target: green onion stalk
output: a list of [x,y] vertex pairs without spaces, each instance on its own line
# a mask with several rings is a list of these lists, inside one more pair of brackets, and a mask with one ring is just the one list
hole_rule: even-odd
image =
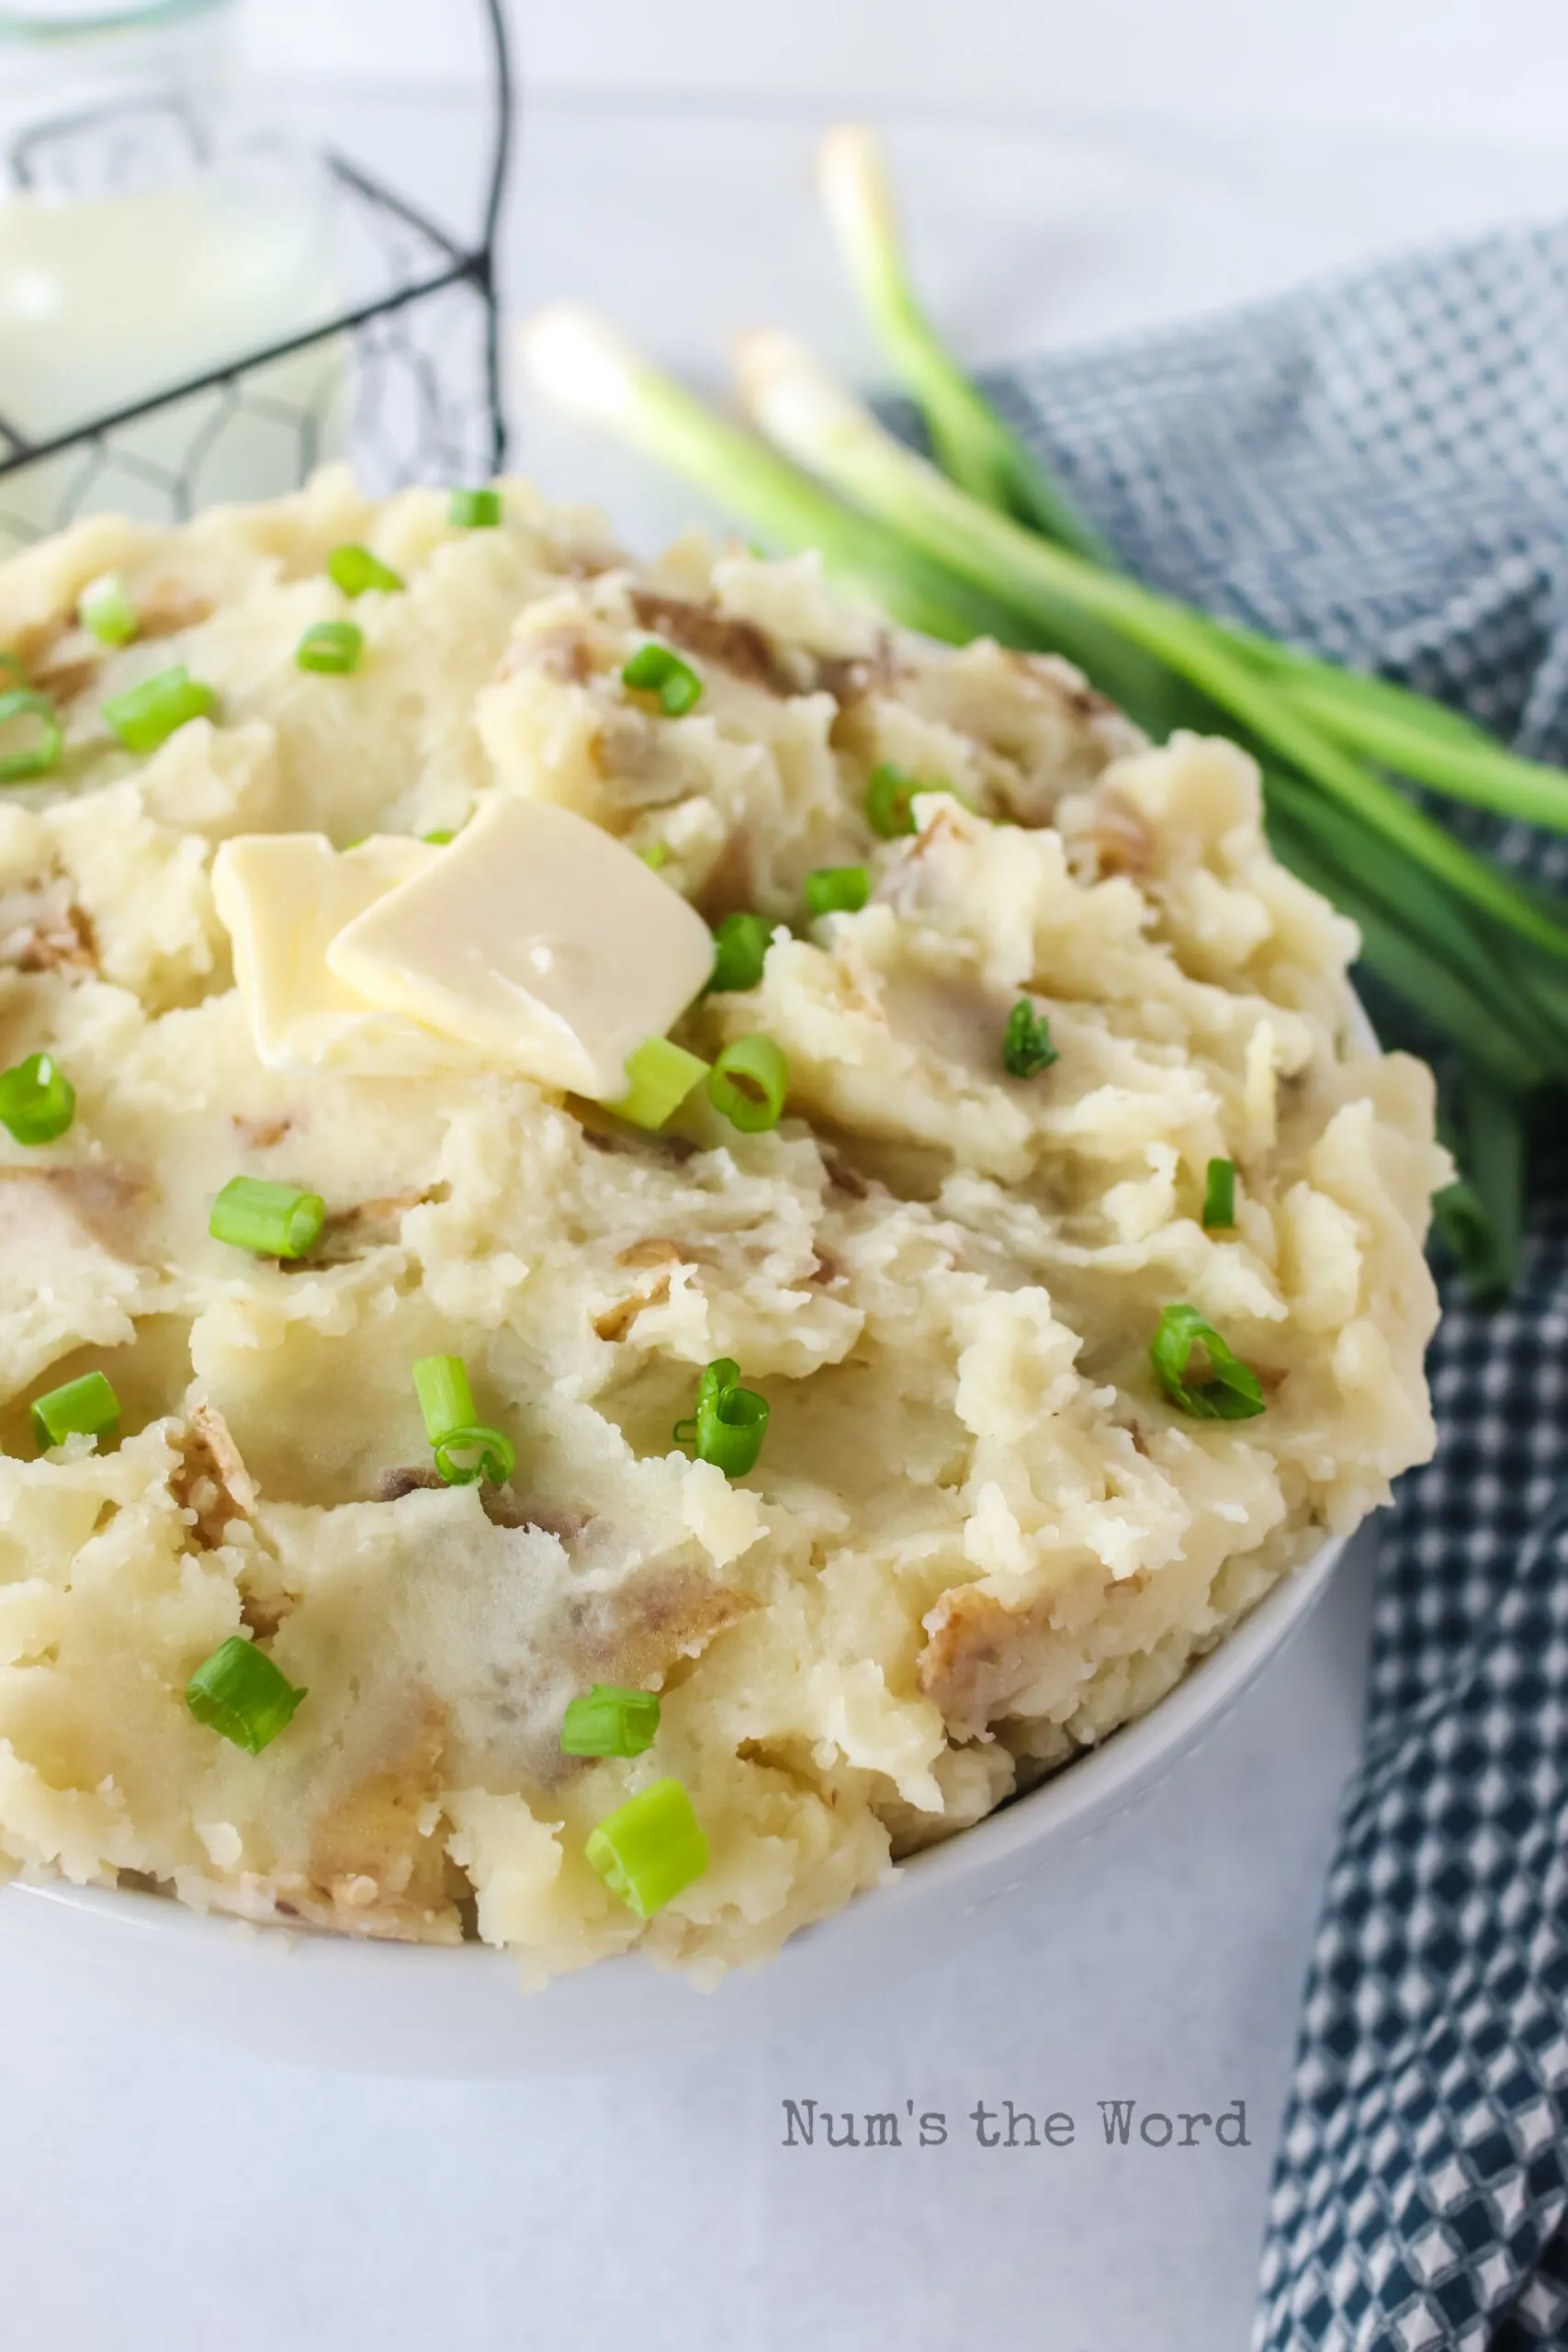
[[1282,860],[1359,925],[1363,964],[1441,1046],[1445,1130],[1462,1175],[1438,1202],[1439,1222],[1478,1295],[1506,1294],[1517,1262],[1523,1173],[1521,1103],[1542,1087],[1568,1082],[1568,905],[1460,842],[1411,797],[1407,785],[1539,827],[1568,833],[1568,775],[1510,753],[1466,718],[1389,682],[1353,673],[1184,605],[1125,575],[1098,533],[944,348],[908,284],[886,176],[870,134],[846,126],[823,142],[820,187],[860,297],[927,424],[935,465],[897,439],[800,346],[774,332],[743,337],[736,355],[742,401],[761,438],[721,420],[586,312],[553,309],[524,328],[524,361],[547,394],[611,429],[747,518],[751,527],[785,548],[818,548],[827,565],[910,628],[953,644],[987,634],[1010,646],[1063,654],[1157,741],[1179,727],[1229,734],[1259,760],[1270,839]]

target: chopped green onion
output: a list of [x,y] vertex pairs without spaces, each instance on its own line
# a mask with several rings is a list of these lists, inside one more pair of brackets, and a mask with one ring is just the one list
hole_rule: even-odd
[[303,671],[322,674],[350,674],[358,669],[364,648],[363,631],[354,623],[343,620],[327,620],[311,625],[303,634],[296,650],[296,664]]
[[34,1055],[0,1075],[0,1122],[17,1143],[39,1146],[55,1140],[70,1127],[76,1109],[74,1089],[52,1056],[46,1052]]
[[136,638],[140,623],[121,573],[110,571],[96,578],[83,590],[78,601],[77,613],[80,625],[105,646],[120,647]]
[[19,655],[8,648],[0,647],[0,671],[8,671],[24,685],[27,682],[27,673]]
[[217,696],[212,688],[191,678],[185,665],[175,665],[100,705],[102,717],[126,747],[134,752],[153,752],[187,721],[211,714],[217,705]]
[[893,763],[884,763],[872,771],[864,799],[865,815],[874,831],[886,840],[914,833],[917,830],[911,800],[918,792],[943,789],[944,786],[924,782],[913,777]]
[[391,594],[402,590],[405,584],[401,577],[362,545],[346,543],[333,549],[327,560],[328,575],[344,594],[352,598],[372,590]]
[[29,1411],[34,1436],[41,1452],[62,1443],[68,1435],[79,1433],[106,1440],[118,1427],[120,1408],[117,1395],[104,1373],[96,1371],[65,1384],[34,1401]]
[[705,1873],[710,1864],[707,1842],[683,1785],[673,1778],[663,1778],[638,1793],[600,1822],[590,1833],[584,1847],[585,1858],[612,1891],[643,1919],[649,1918]]
[[303,1256],[317,1240],[325,1219],[325,1205],[321,1195],[279,1182],[242,1176],[231,1180],[215,1197],[209,1217],[209,1232],[216,1240],[261,1255],[293,1260]]
[[738,911],[726,915],[714,929],[715,966],[705,992],[746,991],[757,986],[761,980],[773,927],[766,918],[751,912]]
[[[494,1485],[505,1485],[515,1466],[515,1449],[502,1432],[479,1421],[466,1366],[461,1357],[447,1355],[424,1358],[414,1363],[412,1374],[415,1391],[439,1476],[449,1485],[468,1485],[482,1478]],[[452,1454],[478,1451],[480,1460],[471,1464],[457,1464]]]
[[186,1702],[194,1718],[252,1755],[259,1754],[288,1724],[308,1691],[292,1686],[269,1657],[241,1635],[231,1636],[200,1665],[186,1689]]
[[60,763],[63,750],[63,729],[51,697],[27,687],[0,693],[0,729],[7,729],[12,723],[29,719],[36,722],[33,741],[14,751],[0,755],[0,784],[24,781],[49,773]]
[[1008,1075],[1023,1080],[1038,1075],[1059,1058],[1059,1051],[1051,1042],[1048,1016],[1037,1012],[1027,999],[1020,999],[1010,1012],[1003,1037],[1001,1057]]
[[668,864],[671,853],[667,842],[656,841],[637,853],[650,871],[657,873]]
[[627,660],[621,672],[621,681],[632,690],[656,694],[665,716],[680,717],[694,708],[703,695],[703,683],[694,671],[671,650],[650,639]]
[[857,912],[865,906],[870,895],[870,876],[864,865],[818,869],[805,877],[804,893],[808,914],[814,919],[834,912]]
[[759,1133],[776,1126],[788,1091],[788,1064],[783,1050],[770,1038],[760,1035],[742,1037],[725,1048],[716,1058],[708,1079],[708,1097],[713,1106],[743,1133]]
[[[1177,1303],[1164,1307],[1149,1352],[1154,1370],[1169,1397],[1182,1410],[1201,1419],[1235,1419],[1254,1417],[1266,1410],[1258,1376],[1236,1357],[1214,1328],[1190,1305]],[[1188,1385],[1184,1375],[1193,1346],[1201,1345],[1207,1353],[1213,1377],[1195,1385]]]
[[655,1692],[610,1684],[594,1684],[587,1694],[574,1698],[566,1708],[560,1737],[561,1752],[576,1756],[632,1758],[651,1747],[660,1722],[660,1700]]
[[454,829],[437,829],[427,832],[420,837],[423,842],[432,845],[446,845],[451,842],[455,837]]
[[464,528],[496,527],[502,522],[502,504],[500,494],[491,487],[474,489],[456,489],[451,494],[448,508],[448,522],[455,526]]
[[1235,1225],[1235,1170],[1234,1162],[1221,1158],[1211,1158],[1207,1167],[1205,1196],[1201,1221],[1205,1228],[1230,1228]]
[[673,1435],[677,1444],[693,1443],[697,1459],[714,1464],[728,1477],[743,1476],[756,1464],[770,1419],[770,1407],[761,1396],[739,1385],[739,1367],[732,1358],[712,1361],[701,1375],[694,1416],[675,1425]]
[[629,1085],[626,1094],[605,1106],[631,1124],[649,1130],[660,1130],[695,1087],[710,1072],[710,1064],[662,1037],[649,1038],[628,1057],[626,1067]]

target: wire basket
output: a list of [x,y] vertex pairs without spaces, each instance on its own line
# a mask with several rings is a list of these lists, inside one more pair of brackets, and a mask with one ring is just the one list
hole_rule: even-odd
[[[495,245],[513,137],[513,84],[500,0],[482,0],[493,54],[491,152],[482,223],[473,244],[457,243],[407,199],[332,150],[319,159],[331,220],[335,296],[303,331],[254,346],[51,438],[31,437],[0,412],[0,555],[99,509],[127,508],[147,520],[175,523],[235,491],[237,476],[277,492],[299,484],[328,456],[348,455],[364,487],[378,493],[412,481],[479,481],[501,469],[506,441],[500,385]],[[46,164],[52,180],[70,184],[74,160],[91,153],[96,185],[113,185],[121,154],[144,165],[151,142],[202,158],[201,128],[173,101],[155,108],[104,107],[33,128],[12,142],[4,159],[14,187],[28,188]]]

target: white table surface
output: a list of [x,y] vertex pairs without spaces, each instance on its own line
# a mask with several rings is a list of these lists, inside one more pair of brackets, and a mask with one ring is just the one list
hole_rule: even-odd
[[[721,2068],[480,2086],[362,2079],[260,2063],[141,2026],[21,1971],[0,1933],[0,2233],[8,2341],[64,2352],[377,2352],[609,2342],[728,2352],[1045,2345],[1051,2352],[1235,2352],[1245,2344],[1273,2131],[1287,2083],[1300,1983],[1339,1788],[1354,1758],[1363,1665],[1367,1559],[1359,1550],[1290,1655],[1144,1809],[985,1923],[964,1958],[891,1984],[873,2007],[824,2015],[785,2044],[737,2050]],[[1568,197],[1562,154],[1316,133],[1204,135],[1122,125],[951,132],[932,115],[894,125],[932,293],[972,356],[1180,314],[1415,237],[1561,205]],[[726,326],[763,315],[794,323],[849,362],[864,356],[801,196],[811,118],[766,106],[732,118],[576,102],[536,108],[511,217],[505,278],[515,302],[570,293],[603,304],[669,356],[710,371]],[[599,490],[634,538],[649,538],[689,503],[518,404],[520,452],[556,491]],[[461,106],[385,102],[354,109],[355,139],[372,159],[416,161],[435,200],[460,204],[474,149]],[[784,2098],[852,2110],[944,2109],[953,2133],[942,2148],[784,2148]],[[1119,2097],[1167,2110],[1247,2105],[1250,2146],[1122,2150],[1100,2143],[1096,2102]],[[979,2149],[966,2115],[1003,2100],[1077,2117],[1070,2149]]]

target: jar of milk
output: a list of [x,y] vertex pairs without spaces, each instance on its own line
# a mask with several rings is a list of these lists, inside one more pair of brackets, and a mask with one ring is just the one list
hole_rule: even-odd
[[[235,0],[0,0],[0,551],[97,506],[172,521],[199,504],[278,494],[335,447],[342,366],[334,343],[318,344],[169,405],[146,405],[330,322],[338,306],[329,182],[319,163],[249,116],[233,71]],[[85,428],[118,418],[96,441],[58,446]]]

